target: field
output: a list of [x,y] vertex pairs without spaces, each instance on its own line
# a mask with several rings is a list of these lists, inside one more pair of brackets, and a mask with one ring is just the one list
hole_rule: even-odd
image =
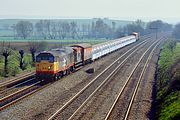
[[180,90],[179,92],[180,84],[180,43],[178,42],[172,49],[172,45],[173,45],[175,41],[171,41],[164,44],[160,57],[158,64],[158,69],[157,74],[158,72],[157,79],[157,118],[161,120],[175,120],[179,118],[180,116]]
[[[0,39],[8,39],[1,36],[13,36],[13,31],[11,27],[12,25],[17,24],[17,22],[22,20],[29,21],[34,25],[36,25],[34,24],[40,20],[41,19],[0,19]],[[63,22],[76,22],[78,26],[81,26],[83,24],[90,24],[90,25],[98,19],[96,18],[92,19],[50,19],[54,22],[60,21]],[[103,19],[104,22],[111,26],[113,21],[114,22],[116,23],[116,27],[122,26],[122,27],[128,24],[132,23],[132,21],[115,20],[106,19]],[[12,39],[11,37],[10,39]]]
[[102,40],[98,39],[86,39],[72,40],[73,39],[69,40],[71,39],[59,40],[29,40],[31,39],[27,40],[29,39],[24,40],[20,39],[16,40],[12,39],[0,39],[0,42],[4,42],[2,41],[13,43],[18,43],[29,42],[33,41],[34,42],[39,42],[43,41],[48,43],[52,43],[53,45],[53,43],[58,44],[70,44],[74,43],[72,44],[77,43],[86,43],[95,44],[103,42],[108,41],[107,39],[100,39]]

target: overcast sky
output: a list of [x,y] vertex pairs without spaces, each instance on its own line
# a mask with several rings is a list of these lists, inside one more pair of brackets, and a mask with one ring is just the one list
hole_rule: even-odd
[[180,21],[180,0],[0,0],[0,18],[18,18],[22,17],[26,18],[30,17],[37,18],[51,18],[55,17],[66,18],[84,18],[103,17],[107,17],[117,19],[121,19],[134,20],[140,18],[144,20],[162,19],[167,20],[175,22]]

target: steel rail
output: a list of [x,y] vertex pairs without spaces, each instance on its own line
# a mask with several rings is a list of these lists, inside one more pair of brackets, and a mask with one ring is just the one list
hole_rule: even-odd
[[[0,106],[1,104],[0,111],[2,110],[13,103],[16,103],[13,101],[17,101],[18,100],[14,100],[4,105],[2,105],[3,103],[4,102],[9,99],[14,97],[19,94],[24,92],[24,91],[28,90],[33,87],[41,83],[41,81],[39,81],[35,83],[20,90],[15,92],[16,93],[13,93],[0,99],[0,104],[1,102]],[[22,97],[24,98],[23,95]],[[18,101],[20,100],[19,98]],[[21,97],[20,96],[20,98],[21,98]]]
[[153,45],[157,43],[157,45],[159,41],[155,41],[152,45],[151,43],[151,47],[150,45],[148,48],[141,57],[140,59],[132,71],[130,75],[125,83],[122,88],[121,88],[119,93],[111,107],[105,118],[105,120],[108,120],[113,110],[119,99],[124,91],[132,76],[138,67],[140,63],[146,54],[151,48]]
[[20,81],[24,79],[32,76],[36,74],[33,72],[29,72],[31,73],[28,73],[19,77],[9,80],[5,82],[0,83],[0,88],[2,88],[12,84],[16,84],[15,83]]
[[127,120],[131,109],[136,95],[139,88],[141,82],[144,74],[147,69],[147,67],[150,62],[150,61],[152,58],[154,54],[154,52],[157,47],[157,46],[161,43],[157,44],[156,45],[151,52],[145,64],[145,66],[144,66],[138,81],[138,83],[137,83],[134,91],[130,102],[127,110],[125,115],[124,120]]
[[25,81],[24,81],[21,83],[15,85],[11,87],[4,90],[0,91],[0,95],[1,94],[10,90],[14,88],[24,84],[33,80],[35,80],[35,78],[30,78],[32,79],[29,79]]

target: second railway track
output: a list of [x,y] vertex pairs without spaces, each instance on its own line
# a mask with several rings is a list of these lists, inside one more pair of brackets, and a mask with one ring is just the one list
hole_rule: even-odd
[[161,43],[157,43],[155,44],[150,46],[148,50],[146,50],[146,51],[134,68],[131,73],[127,80],[123,86],[119,91],[117,96],[110,109],[105,118],[105,120],[116,120],[114,119],[123,120],[127,120],[129,116],[130,111],[133,104],[134,99],[137,93],[138,88],[140,84],[145,71],[146,71],[146,68],[150,60],[151,59],[155,49]]
[[8,80],[4,82],[0,83],[0,91],[5,90],[3,89],[8,88],[15,85],[25,81],[28,79],[34,78],[35,76],[35,72],[30,72],[26,74],[24,74],[22,75],[12,79]]

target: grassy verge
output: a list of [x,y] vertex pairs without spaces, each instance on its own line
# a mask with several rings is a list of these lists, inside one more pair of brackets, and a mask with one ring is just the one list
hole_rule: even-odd
[[156,118],[160,120],[178,120],[180,117],[180,43],[172,40],[165,43],[161,52],[159,62],[158,60],[158,65],[157,84],[157,111]]

